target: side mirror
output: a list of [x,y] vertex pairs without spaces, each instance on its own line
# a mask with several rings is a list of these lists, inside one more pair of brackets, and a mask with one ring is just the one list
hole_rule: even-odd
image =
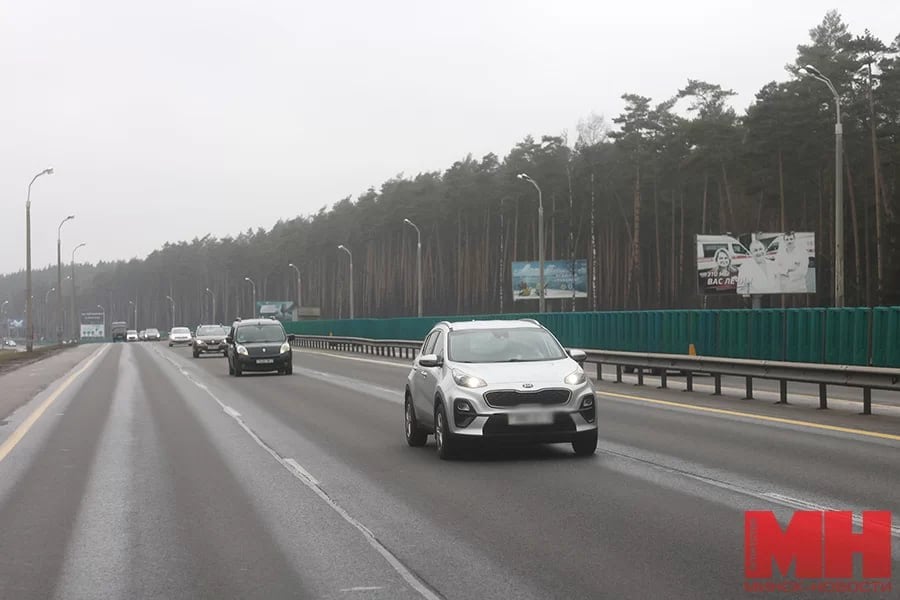
[[290,342],[294,342],[296,338],[295,339],[295,334],[289,334],[287,337],[287,341]]
[[230,336],[226,336],[225,340],[227,344],[232,344],[234,340],[233,341],[233,337],[229,335]]
[[428,355],[423,355],[419,358],[418,363],[420,366],[429,368],[438,367],[443,365],[443,359],[435,354],[426,354]]
[[581,350],[575,349],[568,349],[568,355],[580,365],[583,365],[587,358],[587,356],[585,352]]

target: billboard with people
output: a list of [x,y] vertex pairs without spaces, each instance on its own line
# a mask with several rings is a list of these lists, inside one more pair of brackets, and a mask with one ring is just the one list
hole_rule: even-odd
[[747,296],[792,293],[816,293],[815,262],[815,233],[787,231],[775,233],[761,233],[744,236],[744,241],[731,235],[696,235],[698,286],[701,294],[737,294]]
[[295,302],[287,300],[282,301],[276,300],[263,300],[256,303],[256,310],[255,317],[275,319],[283,322],[296,320],[295,309]]
[[[544,295],[546,299],[559,298],[587,298],[587,259],[577,259],[573,261],[565,260],[544,261]],[[539,300],[540,265],[538,261],[512,262],[512,276],[513,298],[517,300]]]

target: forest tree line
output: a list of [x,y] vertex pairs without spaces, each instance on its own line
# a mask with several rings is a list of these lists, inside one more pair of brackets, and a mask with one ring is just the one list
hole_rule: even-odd
[[[103,306],[111,319],[124,320],[137,303],[138,327],[170,327],[168,295],[175,300],[177,325],[228,321],[251,314],[251,288],[244,278],[253,278],[259,300],[297,300],[297,278],[290,261],[301,269],[302,305],[319,307],[324,318],[348,317],[349,257],[336,247],[343,243],[353,252],[356,317],[408,316],[416,314],[416,232],[402,222],[407,217],[421,228],[425,315],[446,315],[536,311],[538,303],[511,300],[511,261],[537,259],[537,193],[516,175],[527,172],[543,189],[547,259],[587,258],[589,272],[588,299],[548,301],[548,310],[601,310],[746,306],[743,297],[701,297],[697,290],[694,235],[704,233],[808,230],[816,233],[818,293],[767,298],[769,306],[828,306],[833,304],[834,224],[834,101],[827,87],[800,69],[811,64],[833,82],[841,97],[844,140],[844,245],[846,305],[866,305],[900,303],[900,35],[888,42],[850,31],[837,12],[829,12],[787,67],[787,80],[766,83],[742,115],[729,105],[734,92],[718,84],[690,79],[668,99],[653,99],[634,93],[624,93],[625,111],[611,118],[594,115],[581,120],[575,133],[523,139],[502,158],[493,154],[460,160],[444,171],[396,177],[354,199],[347,197],[315,214],[278,222],[273,228],[217,239],[208,235],[190,242],[168,243],[142,260],[77,264],[79,311]],[[8,315],[24,314],[24,272],[0,277],[0,298],[10,300]],[[34,273],[34,296],[38,306],[56,282],[55,266]]]

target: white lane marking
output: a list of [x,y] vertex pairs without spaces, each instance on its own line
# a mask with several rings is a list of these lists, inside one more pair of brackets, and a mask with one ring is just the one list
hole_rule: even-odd
[[[765,495],[782,504],[803,510],[824,511],[829,511],[840,510],[831,507],[776,493],[765,493]],[[863,527],[863,521],[860,513],[854,511],[852,515],[852,522],[859,527]],[[900,525],[891,525],[891,535],[900,539]]]
[[318,351],[303,349],[295,349],[292,351],[342,359],[355,361],[401,368],[408,370],[412,368],[412,362],[408,363],[400,363],[350,356]]
[[396,390],[382,387],[351,378],[336,374],[323,372],[298,366],[294,366],[294,372],[323,382],[332,385],[345,388],[356,392],[362,389],[366,390],[373,397],[389,401],[396,404],[403,404],[402,394]]
[[[256,434],[236,411],[224,403],[207,387],[197,387],[205,391],[248,435],[253,441],[299,481],[319,497],[349,524],[360,532],[366,540],[410,586],[425,600],[442,600],[434,593],[387,548],[377,538],[366,526],[352,516],[330,496],[313,476],[293,459],[283,457]],[[154,349],[162,358],[169,362],[190,381],[195,385],[200,383],[194,376],[172,359],[158,350]]]
[[344,593],[347,592],[369,591],[373,591],[383,589],[382,586],[359,586],[355,587],[342,589],[339,591]]

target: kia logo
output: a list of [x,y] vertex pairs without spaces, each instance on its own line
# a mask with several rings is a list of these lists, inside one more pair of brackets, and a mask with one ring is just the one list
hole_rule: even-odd
[[526,383],[521,386],[526,389],[530,389],[534,387],[534,385],[529,383]]

